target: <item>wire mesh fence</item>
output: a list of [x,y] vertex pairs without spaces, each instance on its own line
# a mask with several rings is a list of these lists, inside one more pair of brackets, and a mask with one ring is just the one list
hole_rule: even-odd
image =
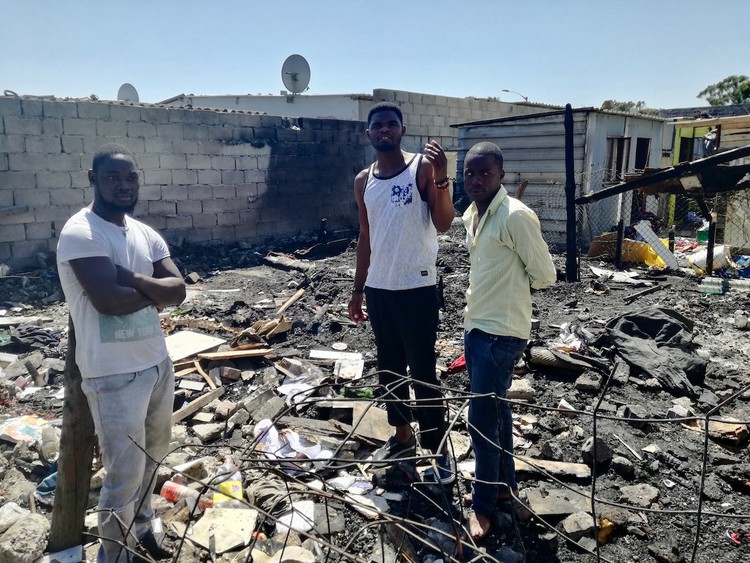
[[567,227],[566,220],[566,199],[564,186],[558,183],[529,183],[523,192],[516,194],[519,199],[536,213],[541,223],[543,237],[554,253],[565,253]]
[[[728,191],[690,194],[681,188],[678,181],[673,190],[659,191],[645,187],[624,192],[576,206],[576,251],[582,257],[614,262],[618,265],[634,263],[663,267],[662,262],[635,225],[644,224],[680,258],[680,266],[688,267],[692,265],[698,273],[716,273],[726,277],[746,277],[745,269],[750,263],[745,257],[750,250],[750,182],[747,188]],[[564,191],[551,189],[545,194],[525,202],[540,215],[544,238],[559,255],[569,252],[564,243],[565,222],[545,221],[549,215],[548,208],[565,207]],[[598,170],[591,175],[588,184],[603,189],[621,183],[629,178],[611,178],[608,170]],[[712,256],[714,261],[707,269],[705,254]]]
[[[717,526],[735,530],[737,522],[750,519],[739,504],[728,506],[706,501],[706,482],[716,470],[709,465],[715,426],[727,423],[716,414],[738,402],[750,388],[739,389],[705,414],[643,418],[632,413],[614,414],[607,405],[607,398],[618,385],[614,366],[608,374],[601,370],[602,388],[592,398],[591,408],[579,409],[532,400],[514,400],[493,396],[494,400],[511,403],[516,436],[538,434],[537,424],[529,422],[551,416],[570,421],[571,441],[579,446],[568,448],[551,463],[547,452],[533,457],[503,450],[501,455],[513,455],[521,475],[522,496],[513,499],[539,527],[575,546],[581,561],[612,562],[635,559],[637,550],[621,537],[625,525],[631,533],[640,526],[657,536],[668,533],[677,535],[687,562],[701,561],[699,554],[707,533],[702,523],[709,518],[713,532]],[[225,549],[234,561],[254,561],[264,548],[279,551],[301,545],[319,561],[468,561],[515,561],[514,554],[524,554],[528,530],[520,525],[518,510],[510,510],[505,521],[492,524],[505,526],[500,544],[481,549],[467,536],[466,521],[469,515],[459,492],[471,482],[462,478],[457,492],[422,481],[417,475],[397,483],[373,480],[376,486],[387,490],[390,507],[373,505],[374,494],[363,494],[368,488],[352,493],[354,483],[369,485],[374,467],[355,455],[344,445],[360,436],[364,416],[341,429],[339,446],[328,459],[318,461],[288,454],[287,448],[269,448],[268,426],[240,445],[215,447],[216,454],[232,455],[247,492],[230,503],[233,510],[253,510],[254,519],[243,537],[229,548],[224,537],[216,549],[202,544],[196,520],[202,512],[198,503],[182,503],[182,517],[175,509],[161,508],[162,518],[171,522],[167,528],[174,541],[175,561],[192,542],[209,551],[214,558]],[[629,468],[642,474],[661,464],[657,474],[675,479],[684,463],[670,454],[670,439],[690,425],[702,436],[695,458],[700,473],[678,485],[693,489],[693,502],[670,506],[665,497],[648,499],[639,492],[626,499],[611,496],[612,452],[626,449],[632,464]],[[470,427],[465,407],[474,394],[441,385],[448,407],[450,431],[467,432]],[[343,403],[356,401],[370,409],[382,407],[385,397],[367,398],[360,392],[376,386],[377,372],[348,387],[353,397],[336,399]],[[576,526],[562,524],[554,507],[556,494],[588,515]],[[208,499],[223,491],[209,478],[186,476],[197,496]],[[455,458],[461,475],[468,476],[472,453],[445,436],[445,442]],[[272,423],[294,414],[297,409],[322,408],[330,399],[311,395],[280,413]],[[436,456],[417,449],[417,455],[399,460],[414,467],[427,467]],[[633,440],[633,427],[640,428],[649,435],[650,447],[643,451]],[[307,514],[301,506],[305,501],[316,504],[315,515]],[[575,474],[556,471],[560,466],[576,467]],[[161,471],[180,472],[160,461]],[[582,535],[594,538],[590,544],[578,543]],[[532,491],[541,484],[547,499]],[[625,474],[623,461],[614,472]],[[409,385],[409,378],[402,378],[401,384]],[[396,462],[380,462],[384,468]]]

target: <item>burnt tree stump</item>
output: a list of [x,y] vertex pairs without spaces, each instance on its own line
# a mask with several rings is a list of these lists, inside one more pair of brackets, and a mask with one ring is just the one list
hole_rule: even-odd
[[93,456],[96,440],[92,417],[86,398],[81,389],[81,374],[75,361],[76,341],[72,319],[69,318],[68,339],[68,347],[64,375],[64,399],[57,479],[48,549],[52,553],[82,544],[85,514],[88,503]]

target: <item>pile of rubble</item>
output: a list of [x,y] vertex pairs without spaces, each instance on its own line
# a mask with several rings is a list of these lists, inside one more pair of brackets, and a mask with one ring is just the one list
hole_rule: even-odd
[[[466,417],[468,379],[454,363],[462,354],[461,314],[468,267],[459,226],[441,238],[440,265],[444,303],[437,349],[443,391],[449,407],[450,446],[461,477],[455,487],[439,487],[421,478],[434,458],[424,451],[412,462],[381,466],[367,462],[370,453],[391,435],[378,394],[373,341],[369,327],[352,325],[345,315],[355,261],[350,238],[286,254],[239,247],[198,255],[176,255],[191,290],[185,303],[162,316],[177,379],[171,453],[160,463],[154,492],[164,545],[174,551],[177,561],[441,561],[575,561],[597,552],[603,561],[690,561],[699,547],[702,560],[733,561],[748,550],[740,531],[750,513],[750,471],[747,457],[749,384],[747,372],[746,294],[734,290],[722,294],[702,293],[695,278],[640,269],[623,276],[598,263],[585,263],[582,283],[560,284],[535,295],[535,332],[507,399],[513,402],[516,463],[522,489],[519,499],[532,518],[520,518],[517,510],[498,511],[490,536],[475,546],[465,535],[463,495],[469,488],[474,469]],[[15,297],[33,292],[35,282],[17,283],[0,322],[0,405],[0,561],[35,561],[45,553],[58,450],[67,319],[64,303],[22,303]],[[67,555],[72,561],[91,553],[94,547],[90,543]],[[102,476],[98,470],[91,481],[91,508]],[[85,528],[95,534],[95,517],[91,511]],[[52,283],[41,292],[52,298],[57,289]]]

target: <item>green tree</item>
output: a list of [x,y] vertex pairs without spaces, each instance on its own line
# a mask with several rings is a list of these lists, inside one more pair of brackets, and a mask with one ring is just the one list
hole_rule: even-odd
[[698,98],[704,98],[711,106],[721,105],[740,104],[750,102],[750,77],[743,75],[731,75],[717,83],[708,86],[697,95]]

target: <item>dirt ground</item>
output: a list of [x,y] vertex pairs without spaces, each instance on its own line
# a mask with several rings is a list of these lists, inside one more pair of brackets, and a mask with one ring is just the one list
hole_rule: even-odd
[[[607,513],[613,531],[597,546],[590,531],[579,534],[590,541],[564,538],[562,516],[533,516],[530,521],[501,526],[475,548],[465,544],[464,560],[513,560],[502,551],[504,545],[525,553],[525,561],[538,563],[597,561],[625,562],[737,562],[750,560],[750,542],[733,543],[726,533],[750,528],[750,467],[747,449],[750,331],[741,330],[737,315],[750,309],[747,293],[705,294],[698,289],[699,279],[684,272],[666,274],[635,265],[639,282],[627,283],[595,278],[588,266],[613,269],[612,264],[581,260],[581,282],[559,283],[534,295],[534,317],[540,321],[530,346],[551,348],[566,328],[586,337],[577,353],[595,364],[544,366],[530,357],[515,378],[526,380],[534,390],[534,397],[513,407],[519,423],[516,454],[568,463],[585,462],[584,442],[597,431],[599,453],[609,448],[611,456],[595,467],[596,479],[580,479],[527,472],[519,473],[521,490],[546,491],[568,487],[587,493],[612,504],[595,503],[597,518]],[[230,340],[236,333],[221,328],[243,329],[267,317],[279,303],[303,286],[305,293],[285,313],[294,324],[290,331],[268,340],[272,347],[307,358],[309,350],[337,347],[365,355],[365,374],[376,367],[374,342],[370,326],[348,323],[346,309],[352,283],[355,242],[352,233],[331,233],[321,242],[301,238],[266,248],[234,246],[210,249],[191,247],[172,249],[177,263],[185,274],[196,273],[200,281],[190,286],[187,301],[172,312],[172,328],[200,326],[201,330]],[[632,367],[614,378],[615,349],[606,339],[606,322],[625,314],[654,307],[672,310],[692,321],[693,356],[707,362],[704,378],[688,401]],[[449,233],[440,236],[439,268],[444,302],[437,344],[438,364],[443,370],[462,354],[462,312],[469,271],[461,226],[457,221]],[[0,278],[0,292],[8,315],[43,315],[53,320],[43,326],[64,330],[67,325],[67,307],[60,301],[55,269],[48,265],[36,271]],[[459,497],[469,489],[461,477],[448,499],[433,491],[411,497],[411,502],[394,503],[391,511],[419,523],[448,513],[460,520],[466,514]],[[352,511],[346,511],[347,529],[330,537],[332,542],[365,559],[382,551],[380,530]],[[742,423],[732,437],[709,432],[710,437],[689,421],[664,421],[674,402],[690,406],[699,419],[714,408],[714,415]],[[48,416],[61,416],[61,401],[51,398],[60,380],[44,392],[2,406],[8,415],[33,412]],[[440,377],[452,414],[459,412],[468,389],[465,371]],[[632,501],[622,487],[646,483],[657,489],[657,497],[631,510],[610,506]],[[262,262],[270,250],[286,253],[309,261],[310,270],[284,269]],[[416,540],[410,542],[418,561],[437,561],[433,552]],[[240,401],[250,390],[241,380],[230,386],[226,399]],[[26,353],[15,339],[0,336],[0,351]],[[65,355],[65,339],[44,349],[46,355]],[[238,368],[261,370],[264,360],[252,360]],[[638,423],[624,417],[622,408],[638,411]],[[312,406],[300,416],[311,417],[325,412]],[[453,430],[466,435],[466,423],[460,418]],[[580,414],[559,411],[562,399]],[[631,300],[631,296],[650,287],[659,289]],[[625,469],[611,457],[626,458],[631,468]],[[317,324],[314,318],[324,305],[328,309]],[[564,257],[554,257],[560,271],[564,269]],[[8,458],[13,446],[0,445]],[[595,383],[583,384],[581,375]],[[590,415],[596,409],[596,423]]]

